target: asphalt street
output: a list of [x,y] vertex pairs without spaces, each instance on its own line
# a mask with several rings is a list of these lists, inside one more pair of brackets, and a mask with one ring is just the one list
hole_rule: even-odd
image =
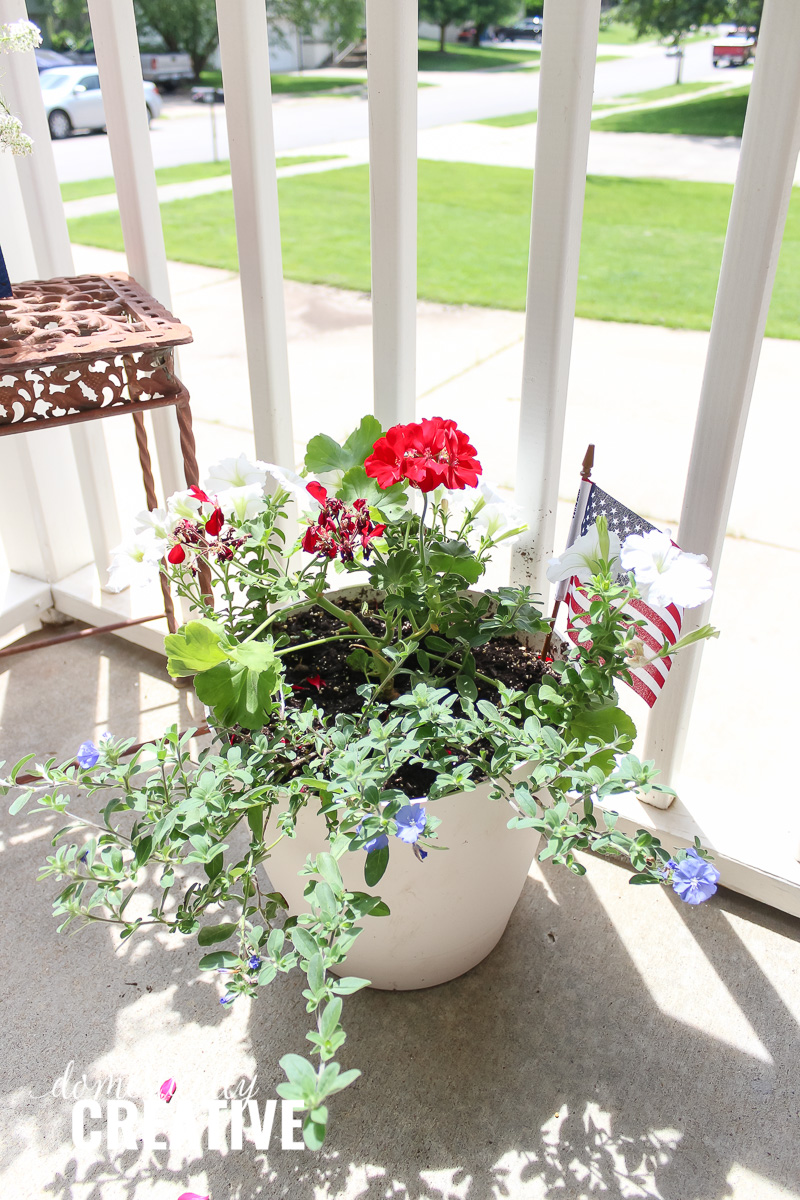
[[[418,125],[422,129],[535,109],[538,103],[539,71],[502,69],[479,72],[426,73],[424,81],[436,80],[436,86],[420,88],[418,95]],[[367,101],[363,97],[350,95],[326,98],[276,97],[273,106],[276,150],[280,154],[368,136]],[[153,123],[151,142],[156,167],[213,160],[212,118],[216,121],[218,157],[228,158],[227,137],[223,106],[214,106],[213,116],[208,108],[167,97],[162,117]],[[596,100],[667,86],[675,81],[675,62],[662,47],[596,65],[595,94]],[[108,139],[104,134],[86,134],[53,143],[59,179],[69,181],[113,175]],[[685,47],[684,80],[721,82],[722,72],[712,67],[709,42],[698,42]],[[745,81],[750,71],[727,71],[732,87]]]

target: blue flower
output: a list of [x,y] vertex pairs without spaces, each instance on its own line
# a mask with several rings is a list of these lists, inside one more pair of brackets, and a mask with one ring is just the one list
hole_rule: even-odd
[[235,994],[228,994],[220,998],[220,1005],[226,1005],[231,1004],[235,998]]
[[75,758],[82,769],[87,770],[95,766],[99,759],[100,753],[97,747],[90,740],[81,744]]
[[248,960],[248,965],[250,969],[254,971],[258,969],[260,965],[261,960],[259,956],[254,954]]
[[[368,853],[373,851],[382,849],[388,846],[388,836],[384,833],[379,833],[365,842],[363,848]],[[363,831],[363,823],[357,827],[356,833],[361,834]]]
[[79,862],[86,864],[88,860],[88,849],[79,856]]
[[673,878],[673,888],[682,900],[692,905],[697,905],[710,898],[716,891],[720,873],[705,860],[698,855],[696,849],[690,848],[687,857],[676,866]]
[[412,846],[414,854],[419,861],[423,861],[428,857],[428,852],[422,849],[416,844]]
[[674,859],[670,858],[665,865],[665,870],[675,870],[679,864]]
[[424,831],[427,818],[423,804],[404,805],[394,816],[397,827],[396,837],[408,844],[414,844]]

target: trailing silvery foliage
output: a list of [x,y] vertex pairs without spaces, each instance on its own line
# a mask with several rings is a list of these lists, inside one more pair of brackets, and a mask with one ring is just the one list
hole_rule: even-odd
[[[673,857],[645,830],[629,836],[616,828],[614,796],[660,790],[654,767],[630,754],[636,729],[617,703],[615,680],[626,678],[643,651],[634,622],[621,611],[639,593],[635,572],[620,584],[620,548],[599,520],[590,546],[579,547],[589,615],[567,660],[543,663],[543,682],[517,691],[481,673],[475,654],[492,639],[544,634],[550,628],[526,588],[507,587],[472,596],[495,546],[521,533],[517,515],[484,483],[474,449],[453,423],[437,419],[384,432],[369,416],[342,446],[322,434],[309,443],[304,479],[270,464],[229,459],[214,467],[205,485],[174,496],[165,510],[141,515],[134,537],[116,553],[115,575],[164,570],[196,615],[166,641],[171,675],[190,679],[210,714],[214,745],[191,758],[190,737],[175,730],[139,749],[109,736],[81,745],[73,763],[37,763],[33,780],[20,789],[11,811],[33,804],[66,816],[41,875],[63,884],[54,904],[60,930],[75,922],[114,922],[124,940],[153,925],[198,937],[203,971],[219,971],[225,1006],[299,967],[306,977],[309,1057],[287,1054],[280,1095],[303,1103],[306,1144],[323,1145],[330,1097],[360,1074],[340,1069],[342,999],[369,981],[335,975],[367,919],[389,914],[378,893],[346,890],[338,864],[348,852],[363,855],[365,888],[378,888],[391,854],[415,854],[423,871],[428,853],[448,845],[435,813],[435,799],[492,780],[492,798],[508,801],[510,827],[532,827],[544,835],[540,855],[583,875],[579,850],[622,856],[631,863],[633,884],[669,884],[691,904],[713,894],[718,876],[698,845]],[[284,897],[266,889],[263,868],[279,841],[293,836],[297,813],[308,804],[325,816],[328,836],[304,867],[309,913],[288,917]],[[333,641],[349,647],[348,663],[362,678],[358,711],[327,716],[320,705],[325,679],[310,675],[298,701],[284,674],[292,656]],[[375,612],[340,607],[330,595],[331,571],[368,582],[380,598]],[[314,603],[336,621],[334,632],[299,643],[285,633],[286,618]],[[412,764],[434,772],[429,805],[414,804],[396,784],[398,769]],[[296,546],[285,545],[289,499],[298,499],[303,530]],[[636,545],[628,549],[652,576],[654,547]],[[78,795],[95,799],[96,820],[73,809]],[[533,759],[536,765],[525,781],[511,783],[514,770]],[[16,766],[2,787],[11,789],[31,755]],[[682,588],[691,573],[669,561]]]

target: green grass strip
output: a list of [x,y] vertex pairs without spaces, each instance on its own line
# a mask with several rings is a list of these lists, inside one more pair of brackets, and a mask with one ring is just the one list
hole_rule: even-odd
[[419,39],[418,70],[433,71],[471,71],[503,66],[528,65],[532,62],[538,62],[540,50],[538,45],[529,49],[501,49],[490,46],[475,47],[458,43],[449,43],[444,53],[439,50],[439,43],[430,39]]
[[[190,182],[201,179],[230,175],[230,162],[225,160],[218,162],[198,163],[155,169],[157,185]],[[61,187],[62,200],[66,202],[101,195],[114,194],[116,190],[114,177],[106,177],[95,179],[63,183]],[[320,161],[327,161],[344,157],[340,155],[299,155],[279,158],[275,162],[278,168]]]
[[[732,193],[731,185],[591,176],[587,182],[577,304],[579,317],[704,330],[710,326]],[[525,303],[532,182],[531,170],[422,160],[419,164],[419,296],[434,301],[521,310]],[[288,278],[366,291],[370,289],[368,167],[360,166],[279,181],[284,271]],[[231,193],[221,193],[161,206],[169,258],[236,271],[238,265]],[[800,197],[794,191],[766,330],[770,337],[800,338]],[[117,212],[70,221],[73,241],[122,250]]]
[[592,124],[592,129],[614,132],[654,133],[712,137],[741,137],[749,92],[749,85],[717,96],[712,96],[676,105],[608,116]]

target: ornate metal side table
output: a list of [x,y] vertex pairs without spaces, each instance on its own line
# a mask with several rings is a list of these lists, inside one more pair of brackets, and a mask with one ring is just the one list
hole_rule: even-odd
[[[0,437],[128,413],[132,414],[147,506],[151,511],[158,505],[143,413],[151,409],[175,406],[187,486],[199,483],[188,391],[174,373],[174,347],[191,342],[193,334],[128,275],[115,273],[108,276],[89,275],[15,284],[12,297],[0,300]],[[159,615],[96,627],[0,651],[0,656],[158,619]],[[167,580],[161,575],[164,610],[171,632],[176,626],[173,603]]]

